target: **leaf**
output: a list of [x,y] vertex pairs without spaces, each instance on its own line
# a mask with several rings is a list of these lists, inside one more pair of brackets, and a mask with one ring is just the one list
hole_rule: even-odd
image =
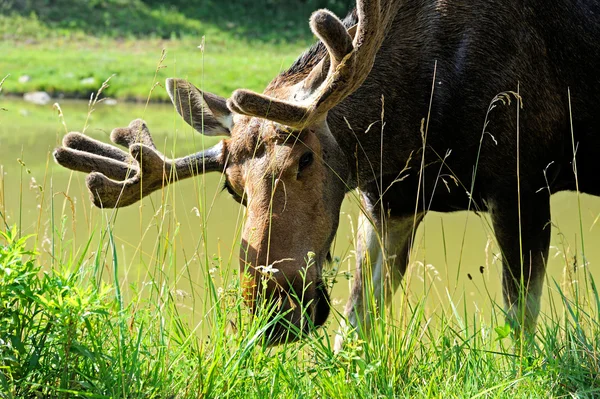
[[505,325],[501,327],[499,326],[495,327],[494,329],[498,336],[497,340],[501,340],[506,338],[510,335],[511,329],[509,324],[505,324]]

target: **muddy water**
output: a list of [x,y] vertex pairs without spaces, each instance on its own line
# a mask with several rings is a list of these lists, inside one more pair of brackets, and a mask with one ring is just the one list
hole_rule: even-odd
[[[107,225],[112,226],[119,259],[119,278],[124,288],[145,282],[151,278],[162,281],[181,294],[182,309],[189,311],[195,321],[201,321],[208,270],[219,268],[225,280],[236,279],[238,244],[244,210],[221,190],[222,181],[219,175],[211,174],[173,185],[163,193],[155,194],[141,203],[117,211],[96,209],[90,205],[83,174],[70,172],[54,164],[50,154],[66,131],[81,131],[87,124],[86,133],[106,142],[112,128],[126,125],[134,118],[145,118],[159,148],[169,155],[180,156],[214,144],[217,140],[202,137],[186,125],[169,105],[99,104],[90,115],[86,102],[60,101],[63,118],[50,106],[35,106],[14,100],[0,99],[0,133],[0,163],[4,172],[0,197],[0,210],[8,223],[20,226],[23,234],[33,234],[43,262],[50,267],[53,263],[81,255],[86,243],[90,242],[89,256],[106,242],[100,235]],[[494,303],[501,303],[499,250],[495,244],[489,218],[472,213],[461,212],[453,214],[430,213],[418,232],[404,289],[395,302],[400,309],[406,297],[413,303],[428,291],[425,311],[432,316],[451,315],[457,308],[462,317],[465,308],[468,317],[482,317],[488,320]],[[552,245],[548,267],[549,284],[544,296],[543,310],[547,312],[557,285],[583,278],[582,270],[588,269],[600,282],[600,222],[600,199],[571,193],[561,193],[552,198]],[[348,296],[349,282],[342,272],[354,273],[354,232],[358,213],[357,196],[353,194],[344,202],[340,226],[333,250],[340,271],[332,295],[336,308],[341,310]],[[104,279],[111,280],[112,262],[106,261]],[[569,272],[578,269],[578,275]]]

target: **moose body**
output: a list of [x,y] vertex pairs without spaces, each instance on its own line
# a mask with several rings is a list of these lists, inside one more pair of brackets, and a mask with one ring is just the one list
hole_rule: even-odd
[[[368,329],[373,321],[364,296],[369,291],[381,306],[393,296],[405,271],[415,231],[427,212],[469,210],[489,212],[503,259],[503,290],[509,322],[533,330],[538,313],[550,237],[550,194],[563,190],[576,190],[600,196],[600,178],[594,169],[595,152],[600,148],[599,78],[595,70],[600,63],[600,7],[595,1],[522,1],[383,0],[361,1],[343,22],[324,10],[314,13],[310,25],[321,41],[300,57],[290,69],[275,78],[262,95],[239,89],[227,100],[202,92],[184,80],[169,79],[166,86],[180,115],[202,134],[230,136],[212,149],[172,161],[156,151],[146,126],[140,121],[113,132],[112,141],[130,148],[130,154],[73,132],[66,137],[54,157],[63,166],[90,173],[87,181],[94,203],[99,206],[126,206],[172,181],[212,170],[226,173],[226,186],[235,199],[247,206],[240,261],[245,296],[253,310],[264,278],[270,299],[276,299],[287,323],[275,323],[268,336],[273,343],[292,340],[311,327],[324,324],[329,312],[328,296],[320,275],[337,228],[341,203],[346,192],[358,188],[366,211],[361,217],[357,255],[357,272],[345,316],[352,327]],[[268,277],[259,268],[274,264],[279,271]]]
[[[538,313],[550,238],[550,194],[564,190],[576,190],[600,196],[600,178],[596,171],[595,161],[600,143],[600,80],[595,66],[600,62],[600,6],[596,2],[548,1],[407,1],[400,9],[391,32],[379,51],[371,74],[358,90],[330,112],[328,122],[332,132],[349,158],[352,174],[375,223],[361,223],[365,229],[358,243],[369,243],[359,252],[369,256],[374,280],[391,273],[387,298],[391,297],[404,273],[416,225],[428,211],[478,210],[490,212],[503,259],[503,291],[511,322],[533,330]],[[360,309],[364,305],[359,274],[345,312],[353,325],[369,323]],[[501,91],[518,90],[521,100],[513,99],[512,104],[499,101],[488,114],[490,103]],[[371,123],[381,119],[382,95],[384,99],[384,133]],[[451,176],[458,182],[447,189],[439,176]],[[393,264],[386,265],[382,258],[394,256]],[[525,312],[517,306],[524,294]],[[345,118],[357,134],[349,134]],[[420,127],[423,118],[427,127],[423,133]],[[381,255],[381,238],[386,239]]]

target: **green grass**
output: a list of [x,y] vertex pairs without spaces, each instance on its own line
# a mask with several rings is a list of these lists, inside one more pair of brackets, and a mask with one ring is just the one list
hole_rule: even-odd
[[513,398],[565,397],[592,398],[600,394],[600,332],[598,292],[591,277],[588,286],[564,291],[557,285],[548,288],[560,292],[561,300],[552,305],[552,311],[541,319],[536,340],[523,347],[514,342],[505,326],[493,326],[457,309],[449,317],[441,315],[427,316],[421,301],[413,302],[395,321],[386,315],[379,321],[371,337],[351,336],[344,350],[336,355],[332,350],[332,339],[322,330],[299,343],[276,348],[265,347],[260,335],[267,322],[264,316],[251,320],[240,298],[237,278],[223,276],[223,285],[217,286],[208,269],[216,265],[226,269],[219,259],[209,259],[206,268],[207,284],[203,292],[191,292],[206,299],[195,311],[202,313],[201,323],[210,326],[208,336],[200,337],[179,310],[180,301],[171,281],[160,270],[164,267],[175,267],[166,244],[162,266],[156,263],[146,284],[123,287],[111,277],[123,267],[112,243],[110,230],[104,230],[104,246],[94,253],[94,248],[86,247],[50,268],[39,265],[25,238],[19,238],[16,228],[2,231],[0,254],[0,398],[47,397],[137,398],[256,397],[325,397],[348,398],[366,397]]
[[[12,74],[5,86],[5,93],[16,95],[31,91],[46,91],[55,97],[62,96],[88,99],[92,91],[110,76],[115,75],[105,95],[120,99],[145,101],[154,82],[153,77],[163,49],[167,52],[158,75],[159,83],[169,76],[186,77],[199,85],[203,75],[207,90],[224,96],[241,87],[262,91],[268,82],[289,65],[314,40],[307,25],[310,13],[320,7],[326,6],[344,16],[352,2],[336,0],[313,0],[276,4],[272,1],[228,1],[174,2],[168,7],[159,2],[110,0],[96,1],[56,1],[51,4],[40,0],[28,0],[29,6],[19,7],[20,2],[11,2],[0,16],[0,75]],[[150,99],[164,102],[169,98],[163,89],[154,90]],[[202,43],[205,36],[205,51],[203,56],[197,47]],[[19,77],[27,75],[31,79],[20,84]]]
[[[4,85],[4,93],[17,94],[39,90],[46,91],[54,97],[60,95],[87,99],[103,81],[114,75],[105,94],[112,98],[145,101],[157,81],[162,85],[166,77],[183,77],[212,92],[227,96],[234,90],[242,87],[262,91],[268,82],[284,68],[288,67],[303,50],[299,45],[258,45],[250,47],[231,42],[218,42],[208,36],[206,42],[204,54],[197,48],[201,40],[173,41],[163,42],[150,40],[117,42],[112,39],[96,39],[77,41],[46,40],[39,44],[15,44],[7,42],[0,43],[0,70],[3,75],[10,74]],[[168,95],[163,87],[155,87],[150,96],[152,101],[168,101]],[[155,79],[155,71],[159,65],[164,48],[167,56],[161,63]],[[31,77],[28,82],[20,83],[18,78],[25,75]],[[86,78],[92,78],[87,84]]]
[[13,29],[0,30],[4,39],[20,39],[27,38],[42,39],[48,36],[66,36],[80,35],[119,38],[151,38],[171,39],[189,36],[197,37],[200,31],[204,34],[219,32],[242,41],[259,41],[271,43],[288,42],[312,39],[307,23],[310,14],[320,8],[327,8],[343,17],[356,4],[352,0],[295,0],[284,2],[273,0],[231,0],[226,2],[215,0],[76,0],[5,0],[0,6],[0,12],[8,17],[3,24],[12,25]]

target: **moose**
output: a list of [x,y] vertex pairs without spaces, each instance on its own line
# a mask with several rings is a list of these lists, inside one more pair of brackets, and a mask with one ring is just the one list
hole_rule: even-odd
[[[476,211],[489,213],[502,257],[502,286],[508,322],[522,331],[534,331],[539,311],[550,238],[550,195],[566,189],[600,196],[600,174],[594,169],[600,147],[600,77],[600,6],[596,1],[542,0],[360,0],[343,21],[327,10],[315,11],[309,25],[319,40],[285,71],[274,78],[262,94],[238,88],[228,100],[199,89],[183,79],[168,79],[165,86],[179,115],[200,134],[226,136],[219,144],[198,153],[172,160],[157,151],[145,122],[138,120],[111,133],[111,141],[128,148],[128,152],[77,133],[69,133],[54,153],[55,161],[68,169],[89,173],[86,182],[94,205],[106,208],[127,206],[170,183],[207,172],[224,172],[226,190],[247,209],[240,253],[241,283],[245,300],[255,313],[258,299],[268,295],[279,317],[266,334],[270,344],[294,341],[325,322],[330,312],[328,292],[321,276],[338,226],[341,203],[346,193],[358,189],[364,210],[359,224],[356,272],[345,314],[348,327],[369,330],[402,281],[416,228],[428,212]],[[366,295],[374,295],[377,307],[368,310]],[[263,268],[276,265],[277,271],[266,277]],[[444,175],[451,184],[439,184]]]

